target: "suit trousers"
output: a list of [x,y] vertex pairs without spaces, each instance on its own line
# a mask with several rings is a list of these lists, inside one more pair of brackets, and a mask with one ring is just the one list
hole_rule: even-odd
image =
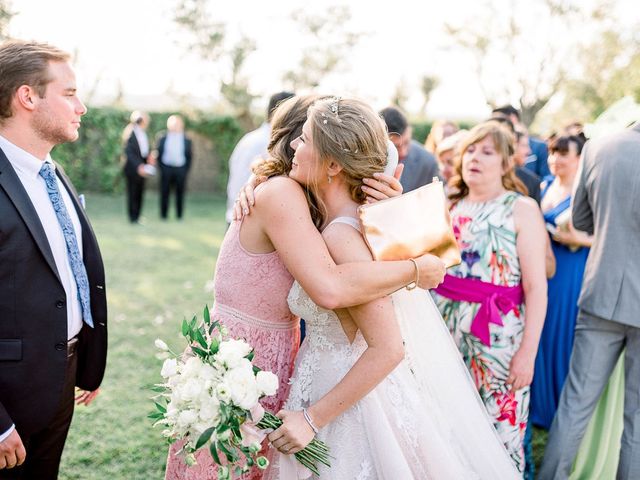
[[621,444],[620,458],[617,475],[617,480],[640,479],[640,328],[635,327],[604,319],[580,310],[577,320],[575,335],[568,376],[560,397],[558,409],[551,427],[543,461],[538,477],[541,480],[559,480],[568,478],[580,444],[597,403],[607,383],[623,349],[625,349],[625,381],[624,426]]
[[139,220],[140,214],[142,208],[145,179],[136,174],[131,175],[126,175],[127,187],[127,202],[128,214],[130,222],[135,223]]
[[54,418],[46,428],[26,438],[22,437],[26,452],[26,460],[21,466],[10,469],[0,470],[0,479],[25,480],[57,480],[60,462],[64,446],[73,415],[77,364],[76,342],[68,347],[66,373],[60,403]]
[[181,167],[163,166],[161,168],[161,217],[166,220],[168,213],[170,192],[172,188],[175,190],[176,204],[176,210],[177,218],[182,218],[183,212],[183,205],[185,190],[187,173],[187,169],[185,166]]

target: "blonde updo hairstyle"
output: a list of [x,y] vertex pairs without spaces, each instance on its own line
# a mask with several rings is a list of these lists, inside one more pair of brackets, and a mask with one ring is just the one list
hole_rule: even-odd
[[[387,135],[385,123],[372,108],[363,101],[351,99],[325,98],[317,101],[309,108],[308,116],[314,148],[321,161],[328,164],[332,159],[342,167],[341,173],[349,188],[351,198],[358,203],[363,203],[367,195],[361,190],[363,178],[372,177],[375,172],[383,172],[387,162]],[[319,202],[322,219],[326,217],[324,205]],[[310,185],[311,191],[315,193],[318,185]],[[316,194],[316,198],[321,198]]]
[[465,153],[470,146],[479,142],[488,136],[492,139],[496,151],[502,159],[502,164],[504,172],[502,176],[502,184],[505,189],[518,192],[527,196],[527,189],[523,182],[517,178],[514,168],[513,157],[515,150],[515,139],[509,130],[496,121],[488,121],[477,125],[466,134],[461,143],[459,156],[456,160],[454,174],[450,180],[451,192],[449,196],[452,201],[456,202],[467,196],[469,192],[469,186],[463,181],[462,170],[462,160]]

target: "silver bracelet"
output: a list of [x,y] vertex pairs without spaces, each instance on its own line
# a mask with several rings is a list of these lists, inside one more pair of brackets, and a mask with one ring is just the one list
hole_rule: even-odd
[[309,414],[308,413],[306,408],[302,408],[303,415],[305,419],[316,435],[317,435],[319,431],[317,427],[314,424]]

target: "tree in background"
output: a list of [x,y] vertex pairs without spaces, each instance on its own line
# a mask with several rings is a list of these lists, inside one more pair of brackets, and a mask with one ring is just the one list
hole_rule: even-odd
[[629,37],[612,25],[592,42],[587,43],[580,51],[579,57],[582,69],[580,77],[570,80],[564,90],[565,94],[562,106],[556,117],[556,123],[565,124],[573,120],[592,119],[598,116],[614,102],[627,95],[634,96],[637,102],[640,101],[640,36],[636,27]]
[[9,38],[8,30],[10,22],[15,13],[10,9],[11,5],[8,0],[0,0],[0,41],[3,41]]
[[331,6],[323,14],[305,13],[301,10],[294,11],[291,18],[298,23],[305,36],[311,39],[310,45],[303,49],[298,68],[285,73],[283,80],[295,91],[316,88],[327,75],[344,67],[350,57],[350,52],[363,34],[359,32],[349,31],[348,26],[351,19],[351,12],[348,6]]
[[595,33],[602,28],[604,17],[598,14],[606,11],[614,2],[610,0],[602,0],[590,11],[578,0],[545,0],[534,2],[523,0],[487,0],[477,4],[471,13],[456,23],[447,24],[446,30],[454,45],[462,48],[472,56],[480,86],[488,104],[494,107],[499,104],[511,103],[521,109],[523,122],[529,126],[537,114],[562,87],[570,76],[567,66],[576,67],[577,52],[585,38],[593,38]]
[[210,20],[215,17],[209,13],[210,0],[179,0],[175,11],[174,22],[188,35],[188,41],[184,48],[188,51],[194,51],[204,60],[211,62],[227,61],[230,65],[230,72],[228,76],[220,80],[220,94],[233,109],[236,116],[245,129],[251,129],[255,127],[251,112],[251,107],[256,95],[251,94],[247,77],[243,75],[242,70],[247,58],[256,48],[255,42],[244,35],[234,44],[228,48],[225,41],[227,37],[226,27],[224,23]]
[[428,103],[434,90],[438,87],[439,83],[439,78],[435,76],[425,75],[421,78],[420,86],[420,90],[422,95],[424,99],[421,111],[425,114],[427,107]]

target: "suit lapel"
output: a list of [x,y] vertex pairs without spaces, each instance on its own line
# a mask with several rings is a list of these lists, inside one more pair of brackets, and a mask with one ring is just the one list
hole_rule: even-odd
[[82,228],[83,252],[83,256],[90,244],[92,244],[96,241],[87,216],[85,210],[80,203],[78,195],[67,176],[66,175],[58,164],[56,164],[56,171],[58,178],[59,178],[69,194],[79,219]]
[[10,199],[21,216],[47,263],[58,279],[60,281],[54,258],[46,235],[37,213],[29,197],[15,171],[3,151],[0,148],[0,187],[4,189]]

